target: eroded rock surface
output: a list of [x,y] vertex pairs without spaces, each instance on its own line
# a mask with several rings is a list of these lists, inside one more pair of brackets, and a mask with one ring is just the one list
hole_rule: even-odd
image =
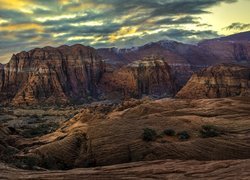
[[102,80],[102,86],[105,90],[105,94],[109,95],[109,97],[115,96],[118,97],[118,96],[128,98],[133,97],[140,98],[144,95],[149,95],[157,97],[161,97],[172,96],[176,93],[176,82],[175,77],[170,66],[163,59],[155,57],[148,57],[141,60],[135,61],[126,66],[115,71],[110,73],[105,74]]
[[166,160],[146,162],[141,162],[118,165],[108,166],[95,168],[83,169],[77,169],[65,171],[28,171],[17,169],[12,168],[7,166],[3,164],[0,164],[0,178],[3,179],[23,179],[21,180],[36,179],[47,180],[52,179],[56,180],[63,179],[112,179],[110,180],[117,179],[175,179],[191,179],[189,180],[196,179],[225,179],[229,180],[240,179],[249,179],[250,175],[250,159],[246,160],[238,160],[216,161],[192,161],[170,160]]
[[15,105],[22,104],[26,104],[30,105],[40,103],[61,104],[72,101],[84,100],[89,96],[95,97],[97,93],[97,85],[104,70],[104,63],[93,48],[88,47],[81,45],[76,45],[72,46],[63,46],[56,48],[48,47],[35,49],[28,52],[22,52],[12,56],[11,60],[0,71],[1,79],[1,100],[5,100]]
[[[61,166],[69,168],[99,166],[126,163],[130,162],[165,159],[200,160],[212,160],[245,159],[250,158],[249,153],[250,149],[249,142],[249,113],[250,103],[249,98],[236,98],[232,99],[213,99],[191,100],[177,100],[165,99],[154,101],[147,100],[128,104],[128,109],[126,104],[116,108],[112,107],[108,107],[104,110],[100,107],[83,109],[80,113],[70,120],[66,122],[55,132],[32,140],[32,144],[26,153],[19,153],[20,156],[28,156],[37,158],[41,164],[48,162],[54,162],[52,169],[60,169]],[[166,129],[173,129],[176,133],[185,131],[190,135],[190,139],[183,141],[176,136],[172,137],[164,136],[160,136],[154,141],[147,142],[142,139],[143,128],[149,128],[153,129],[160,135]],[[200,131],[203,125],[212,125],[217,127],[223,133],[216,137],[204,138],[200,137]],[[18,141],[16,147],[25,147],[30,141]]]
[[175,97],[186,98],[219,98],[237,96],[250,96],[250,68],[233,64],[223,64],[219,65],[213,66],[202,70],[194,74],[188,82],[178,93]]

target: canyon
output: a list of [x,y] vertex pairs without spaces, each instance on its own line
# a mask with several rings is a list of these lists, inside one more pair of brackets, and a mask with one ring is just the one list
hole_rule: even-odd
[[140,98],[144,96],[150,96],[158,98],[165,97],[174,97],[179,90],[187,83],[193,73],[209,66],[224,63],[232,63],[240,65],[249,66],[250,62],[249,50],[250,52],[249,32],[245,32],[237,35],[215,39],[202,41],[196,45],[191,45],[173,41],[161,41],[147,44],[143,46],[125,49],[110,48],[96,49],[78,44],[71,46],[61,46],[57,48],[49,47],[37,48],[27,52],[23,52],[13,55],[9,63],[0,66],[0,101],[4,104],[20,105],[59,104],[73,104],[86,103],[100,100],[113,99]]
[[91,47],[78,44],[70,46],[36,48],[28,52],[24,51],[13,55],[8,64],[0,64],[0,179],[70,179],[89,178],[96,179],[100,178],[109,179],[211,179],[221,178],[226,179],[248,179],[250,173],[249,169],[250,153],[250,131],[249,127],[250,111],[250,31],[229,36],[202,41],[195,45],[166,40],[147,44],[143,46],[123,49],[113,48],[95,49]]

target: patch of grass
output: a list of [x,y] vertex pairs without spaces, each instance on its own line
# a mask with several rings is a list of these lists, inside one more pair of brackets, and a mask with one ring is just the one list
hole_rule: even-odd
[[217,137],[218,136],[222,133],[220,132],[222,131],[218,130],[219,129],[215,126],[211,125],[203,125],[201,130],[198,132],[200,132],[200,136],[203,138]]
[[187,131],[182,131],[177,134],[177,135],[180,140],[187,140],[191,137],[190,136]]
[[142,137],[144,141],[153,141],[157,138],[157,134],[155,130],[149,128],[145,128],[144,130],[143,128],[143,132]]
[[169,136],[175,136],[176,132],[172,129],[166,129],[162,132],[166,135]]

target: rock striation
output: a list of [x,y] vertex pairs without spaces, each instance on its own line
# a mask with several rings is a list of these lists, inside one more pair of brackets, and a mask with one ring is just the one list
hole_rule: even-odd
[[35,179],[48,180],[52,179],[56,180],[67,179],[103,179],[107,180],[120,179],[154,179],[158,180],[167,179],[171,179],[180,180],[185,179],[189,180],[196,179],[205,179],[209,180],[218,179],[249,179],[250,173],[249,169],[250,167],[250,160],[249,159],[245,160],[238,160],[216,161],[195,161],[167,160],[144,162],[129,163],[125,164],[84,169],[75,169],[67,171],[30,171],[13,168],[1,163],[0,168],[1,173],[0,176],[1,179],[7,179],[26,180]]
[[139,98],[143,97],[143,95],[149,95],[157,97],[161,97],[172,96],[176,93],[176,84],[174,75],[171,68],[167,63],[167,62],[160,58],[152,56],[153,57],[147,57],[141,60],[136,61],[114,71],[110,73],[105,74],[102,80],[102,85],[105,90],[105,94],[109,96],[109,97],[116,96],[128,98],[132,97]]
[[21,104],[26,104],[30,105],[40,103],[48,103],[57,104],[79,101],[84,101],[88,96],[97,97],[97,84],[105,70],[105,65],[101,58],[97,54],[93,48],[80,45],[75,45],[73,46],[63,46],[56,48],[51,47],[39,48],[26,52],[22,52],[12,56],[11,60],[1,68],[0,73],[0,90],[1,88],[0,96],[2,101],[4,100],[16,105]]
[[236,96],[250,96],[250,68],[233,64],[222,64],[220,65],[212,66],[204,69],[194,74],[184,87],[179,91],[176,97],[183,98],[220,98]]
[[[8,103],[15,105],[54,104],[60,104],[89,102],[94,100],[114,98],[118,97],[123,99],[133,97],[140,98],[147,95],[158,97],[174,96],[187,82],[193,74],[204,68],[221,63],[231,63],[250,66],[250,45],[249,36],[250,32],[246,32],[226,37],[202,41],[196,45],[186,44],[178,42],[166,40],[147,44],[143,46],[123,49],[113,48],[96,49],[82,45],[64,46],[56,48],[51,47],[39,48],[34,49],[28,52],[23,52],[13,55],[9,63],[4,65],[0,64],[0,100],[1,104]],[[203,92],[199,92],[196,97],[218,97],[231,96],[230,92],[218,92],[218,96],[212,95],[216,93],[206,92],[206,88]],[[231,95],[242,93],[235,90]],[[151,60],[147,57],[154,57]],[[226,75],[222,73],[221,76]]]
[[[51,169],[59,169],[63,167],[67,168],[99,166],[118,164],[132,162],[165,159],[200,160],[216,160],[239,159],[246,159],[250,158],[249,131],[250,104],[249,97],[239,98],[207,99],[190,100],[184,99],[140,100],[131,101],[115,106],[98,105],[84,109],[71,119],[62,124],[57,131],[29,141],[20,141],[16,142],[16,147],[26,149],[21,156],[35,157],[39,162],[39,166]],[[201,137],[199,133],[203,125],[213,125],[219,129],[224,133],[216,137],[205,138]],[[176,136],[170,137],[161,134],[166,129],[172,129],[177,133],[185,131],[190,135],[190,139],[185,141],[181,140]],[[155,130],[157,134],[162,135],[153,141],[147,142],[142,140],[143,129],[148,128]]]

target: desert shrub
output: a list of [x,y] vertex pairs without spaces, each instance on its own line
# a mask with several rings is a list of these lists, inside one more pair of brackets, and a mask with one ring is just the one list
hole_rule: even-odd
[[152,129],[148,128],[144,128],[146,129],[143,129],[143,132],[142,136],[144,141],[152,141],[156,139],[157,135],[156,131]]
[[183,132],[179,132],[177,135],[180,140],[186,140],[190,138],[190,136],[187,131],[181,131]]
[[203,125],[201,130],[200,131],[200,136],[203,138],[216,137],[220,135],[221,133],[218,129],[218,128],[212,125]]
[[163,133],[168,136],[174,136],[175,135],[175,131],[172,129],[165,129]]

